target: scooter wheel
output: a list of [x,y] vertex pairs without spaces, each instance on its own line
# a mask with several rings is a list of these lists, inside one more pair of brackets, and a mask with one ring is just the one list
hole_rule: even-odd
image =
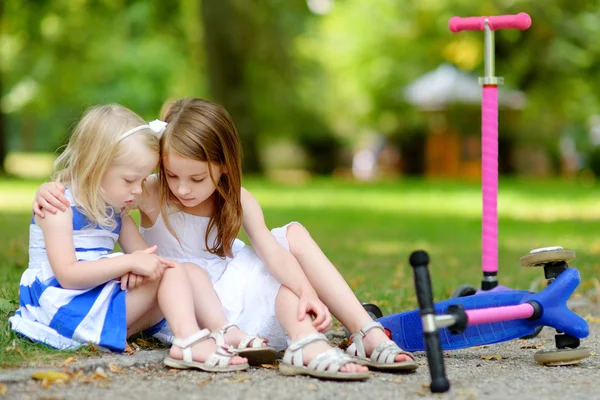
[[361,303],[363,307],[371,317],[374,320],[378,319],[384,316],[383,315],[383,314],[379,307],[373,304],[369,303],[361,302]]
[[565,261],[563,262],[568,262],[574,259],[576,255],[573,250],[565,249],[559,246],[550,247],[535,249],[528,254],[520,258],[520,263],[522,267],[543,267],[546,263]]
[[541,332],[543,328],[543,326],[540,326],[536,327],[534,332],[532,334],[526,335],[520,338],[521,339],[531,339],[537,337]]
[[575,364],[591,355],[589,349],[585,348],[577,348],[575,349],[557,349],[546,351],[539,351],[534,354],[534,360],[539,363],[548,366],[562,366]]
[[450,297],[451,299],[475,295],[477,291],[477,289],[476,288],[472,286],[467,284],[463,284],[454,290]]

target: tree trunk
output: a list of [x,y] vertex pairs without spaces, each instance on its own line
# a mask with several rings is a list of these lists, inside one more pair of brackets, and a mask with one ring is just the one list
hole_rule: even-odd
[[242,144],[244,152],[243,165],[246,172],[256,173],[263,172],[258,150],[258,130],[256,120],[252,110],[250,89],[246,74],[246,70],[248,63],[248,54],[253,44],[252,23],[250,15],[243,16],[244,10],[239,0],[202,0],[202,11],[209,82],[209,90],[214,101],[225,107],[232,117],[236,125]]
[[[5,116],[0,106],[0,175],[5,174],[4,164],[6,157],[7,152],[6,139],[6,127]],[[3,0],[0,0],[0,24],[3,18],[3,11],[4,4]],[[3,95],[2,77],[0,73],[0,97]]]

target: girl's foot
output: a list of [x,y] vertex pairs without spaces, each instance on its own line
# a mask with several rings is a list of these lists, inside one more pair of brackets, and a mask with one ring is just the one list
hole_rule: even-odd
[[[371,329],[363,339],[365,350],[366,356],[370,357],[376,347],[385,342],[389,340],[386,334],[382,330],[378,329]],[[394,360],[396,362],[413,361],[413,358],[406,354],[399,353]]]
[[[207,339],[198,342],[191,347],[192,351],[192,357],[194,361],[205,362],[209,356],[217,351],[217,346],[215,340],[211,339]],[[174,359],[179,360],[183,359],[183,351],[180,347],[173,345],[170,349],[169,353],[170,357]],[[230,361],[229,365],[238,365],[245,364],[249,361],[245,358],[237,356],[233,356]]]
[[[316,341],[305,346],[303,354],[303,361],[305,365],[308,365],[312,359],[320,354],[324,353],[333,348],[325,341]],[[341,372],[367,372],[369,371],[368,367],[364,366],[354,363],[348,363],[343,365],[340,369]],[[296,340],[301,339],[297,338]]]
[[352,335],[351,338],[352,343],[346,350],[346,354],[354,358],[357,362],[370,368],[377,369],[384,371],[411,371],[418,368],[418,364],[410,353],[403,350],[394,342],[387,337],[383,327],[379,322],[371,321],[362,328],[359,332]]
[[[239,348],[239,344],[245,339],[249,336],[249,335],[234,325],[226,329],[226,332],[224,336],[225,344],[233,347],[237,349]],[[265,338],[263,342],[261,343],[261,347],[267,347],[268,339]],[[252,342],[247,345],[250,347],[254,344]]]

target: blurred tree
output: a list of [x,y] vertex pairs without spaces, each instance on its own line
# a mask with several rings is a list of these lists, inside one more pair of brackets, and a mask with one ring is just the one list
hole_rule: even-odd
[[[6,131],[5,118],[3,108],[0,102],[0,175],[4,174],[4,162],[6,158],[7,153],[6,138]],[[3,27],[4,1],[0,0],[0,37],[3,36]],[[2,75],[0,72],[0,99],[2,98],[3,88],[3,82]]]
[[230,113],[237,127],[244,149],[244,170],[248,172],[262,172],[258,149],[258,130],[252,106],[251,92],[248,82],[248,67],[250,54],[254,46],[256,32],[251,20],[245,13],[252,10],[247,10],[242,1],[236,0],[202,0],[202,12],[207,60],[209,88],[212,96],[216,102],[224,106]]

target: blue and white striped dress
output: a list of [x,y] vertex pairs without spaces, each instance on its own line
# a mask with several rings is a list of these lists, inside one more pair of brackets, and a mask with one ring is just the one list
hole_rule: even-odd
[[[114,279],[99,286],[83,290],[72,290],[62,288],[56,278],[47,256],[43,232],[32,218],[30,228],[29,251],[29,264],[22,276],[20,283],[19,308],[9,320],[13,330],[37,342],[41,342],[58,349],[73,349],[91,343],[113,351],[124,351],[127,333],[125,296],[127,291],[121,290],[119,282]],[[75,202],[68,188],[65,194],[71,203],[73,218],[73,239],[78,261],[89,261],[119,255],[119,253],[110,254],[118,238],[121,225],[121,219],[117,212],[114,217],[118,227],[111,231],[99,227],[91,228],[88,219],[74,206]]]

